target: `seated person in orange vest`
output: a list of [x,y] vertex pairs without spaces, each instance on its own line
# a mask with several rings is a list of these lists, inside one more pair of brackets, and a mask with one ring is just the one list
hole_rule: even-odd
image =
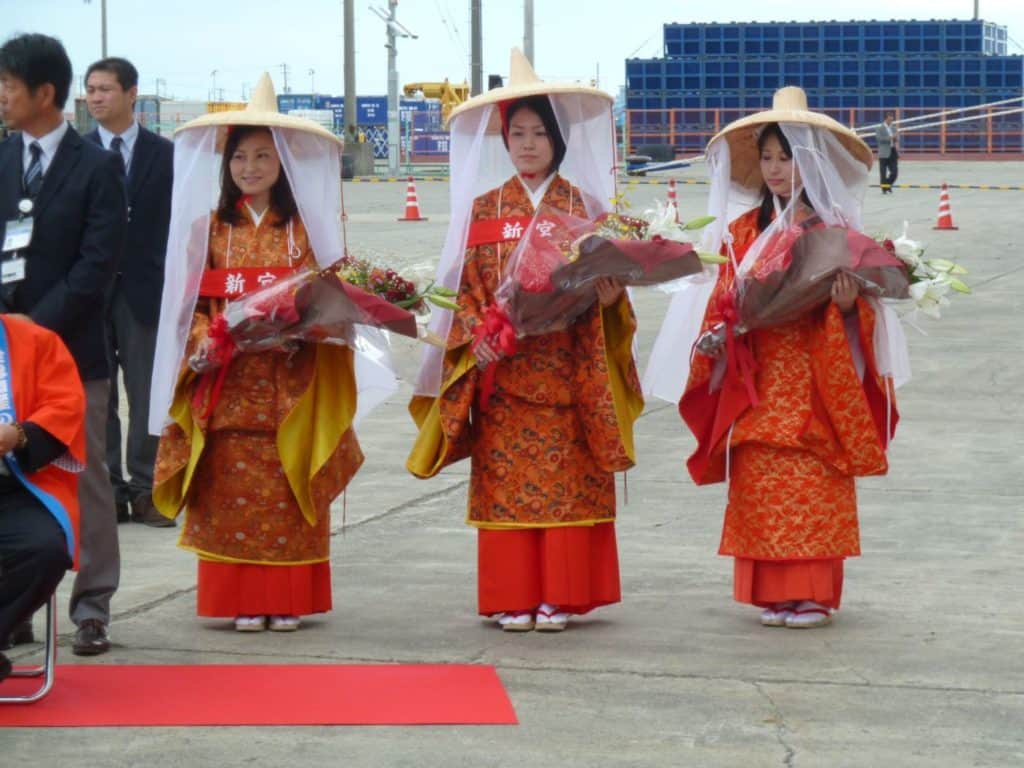
[[[0,315],[0,521],[0,638],[6,638],[12,628],[46,603],[67,571],[76,561],[78,526],[77,474],[85,465],[84,419],[85,397],[75,362],[58,335],[17,315]],[[11,661],[0,652],[0,681],[11,673]]]

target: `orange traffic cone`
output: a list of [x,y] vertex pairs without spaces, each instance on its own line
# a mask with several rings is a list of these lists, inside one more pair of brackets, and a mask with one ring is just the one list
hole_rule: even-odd
[[667,198],[667,204],[673,208],[674,212],[674,220],[676,223],[680,223],[679,209],[677,197],[676,182],[674,179],[670,179],[669,182]]
[[397,221],[428,221],[426,217],[421,216],[415,184],[413,176],[409,176],[407,181],[406,204],[405,213],[404,217],[398,218]]
[[953,223],[949,198],[947,183],[943,182],[941,187],[937,222],[933,230],[957,230],[958,228]]

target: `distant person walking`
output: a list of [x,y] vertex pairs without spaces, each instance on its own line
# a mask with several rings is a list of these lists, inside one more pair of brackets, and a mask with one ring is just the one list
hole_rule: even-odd
[[883,194],[891,194],[898,175],[898,131],[894,123],[894,113],[887,111],[883,123],[879,125],[876,131],[876,136],[880,176],[880,186]]

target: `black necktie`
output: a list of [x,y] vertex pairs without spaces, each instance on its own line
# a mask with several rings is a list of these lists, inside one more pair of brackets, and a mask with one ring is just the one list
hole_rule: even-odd
[[121,161],[122,170],[125,176],[127,176],[127,166],[122,150],[125,141],[119,136],[115,136],[111,141],[110,146],[110,150],[118,155]]
[[43,171],[41,161],[42,149],[38,142],[33,141],[29,146],[31,157],[30,163],[24,175],[23,182],[25,193],[31,198],[35,198],[38,194],[42,184],[43,178]]

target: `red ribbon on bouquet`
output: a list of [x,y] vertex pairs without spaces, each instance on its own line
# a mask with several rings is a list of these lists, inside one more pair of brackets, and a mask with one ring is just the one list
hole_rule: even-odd
[[746,390],[751,406],[757,406],[759,402],[754,383],[754,375],[757,365],[746,339],[735,335],[735,329],[739,322],[739,316],[736,306],[736,297],[733,290],[719,295],[715,306],[726,326],[725,333],[727,376],[735,381],[737,377],[741,380]]
[[[516,333],[509,317],[504,311],[495,305],[486,305],[484,309],[483,320],[473,328],[474,339],[471,343],[471,350],[475,355],[480,343],[488,342],[494,351],[506,357],[516,353]],[[488,411],[495,385],[496,363],[489,363],[484,370],[480,394],[480,409],[484,412]]]
[[211,341],[209,354],[216,356],[220,362],[218,369],[214,372],[205,373],[194,394],[193,409],[198,410],[202,400],[203,393],[208,392],[209,396],[207,404],[201,418],[208,420],[220,398],[226,377],[229,363],[233,356],[236,348],[236,344],[230,333],[225,317],[222,313],[213,320],[208,330],[208,336]]

